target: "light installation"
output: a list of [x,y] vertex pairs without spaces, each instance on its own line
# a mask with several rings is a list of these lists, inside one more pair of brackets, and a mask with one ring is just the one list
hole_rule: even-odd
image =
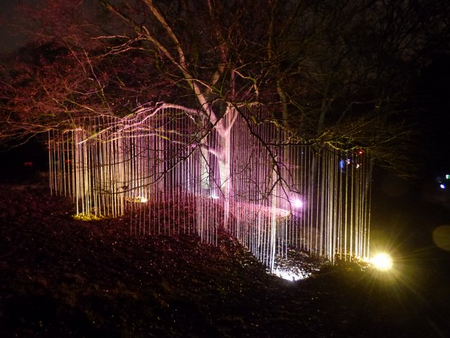
[[76,204],[77,219],[98,219],[104,217],[116,217],[127,214],[131,217],[131,233],[135,235],[174,235],[182,233],[197,233],[205,243],[217,244],[219,231],[225,231],[234,237],[272,272],[276,270],[276,259],[287,257],[290,248],[295,248],[333,263],[337,260],[369,259],[371,167],[367,152],[338,150],[326,145],[287,144],[288,134],[273,123],[266,123],[264,112],[245,110],[228,110],[223,118],[226,128],[220,129],[196,110],[170,104],[161,103],[154,106],[141,106],[134,114],[123,117],[103,116],[80,118],[75,124],[60,131],[54,130],[49,133],[50,188],[53,194],[71,196]]

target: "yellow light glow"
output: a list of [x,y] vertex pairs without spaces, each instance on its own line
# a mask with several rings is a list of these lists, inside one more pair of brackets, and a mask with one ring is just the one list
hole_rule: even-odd
[[393,263],[392,259],[390,255],[386,253],[379,253],[372,258],[371,261],[375,268],[382,271],[386,271],[391,269],[393,265]]
[[73,219],[80,221],[97,221],[102,219],[105,218],[99,215],[89,214],[78,213],[80,214],[78,214],[72,215]]
[[125,197],[125,200],[132,203],[147,203],[148,201],[148,199],[146,197],[142,196],[138,196],[136,197]]

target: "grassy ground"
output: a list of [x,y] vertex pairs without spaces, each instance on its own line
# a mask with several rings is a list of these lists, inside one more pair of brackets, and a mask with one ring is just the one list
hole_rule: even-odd
[[370,270],[363,271],[357,266],[326,267],[304,281],[288,282],[267,274],[264,267],[231,238],[222,233],[218,246],[204,245],[195,235],[131,237],[127,218],[92,222],[75,221],[70,215],[74,211],[71,201],[61,197],[50,196],[44,182],[35,180],[24,183],[2,183],[0,189],[0,337],[331,337],[447,337],[449,332],[448,253],[437,250],[426,243],[411,244],[415,259],[398,259],[396,272],[387,276]]

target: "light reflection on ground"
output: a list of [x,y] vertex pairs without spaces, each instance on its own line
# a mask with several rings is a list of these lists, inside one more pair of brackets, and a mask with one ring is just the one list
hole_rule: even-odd
[[300,270],[296,271],[277,268],[273,271],[273,274],[283,279],[290,281],[296,281],[308,278],[311,274],[311,272],[303,272]]

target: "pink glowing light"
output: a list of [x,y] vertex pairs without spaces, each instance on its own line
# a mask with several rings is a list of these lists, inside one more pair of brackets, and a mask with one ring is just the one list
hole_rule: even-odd
[[304,204],[304,202],[299,198],[295,198],[292,202],[292,206],[297,209],[299,209],[303,208]]

